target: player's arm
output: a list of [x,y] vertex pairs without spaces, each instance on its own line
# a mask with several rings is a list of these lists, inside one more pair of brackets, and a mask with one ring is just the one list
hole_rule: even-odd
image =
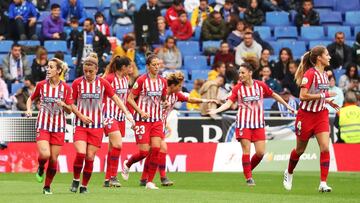
[[32,113],[32,101],[31,97],[29,97],[26,103],[26,109],[27,109],[25,114],[26,114],[27,117],[31,117]]
[[233,101],[229,99],[226,102],[218,108],[216,109],[209,109],[208,113],[211,114],[216,114],[224,111],[230,108],[233,103]]
[[70,104],[66,104],[66,103],[60,100],[58,102],[57,100],[57,105],[63,108],[63,109],[67,114],[71,114],[72,112],[72,106]]
[[130,92],[129,96],[128,97],[127,102],[133,107],[136,112],[140,114],[143,119],[145,119],[149,118],[149,114],[147,113],[146,113],[139,108],[135,101],[135,99],[138,97],[132,93],[134,92]]
[[92,119],[91,118],[86,116],[82,114],[74,104],[71,104],[71,108],[72,112],[85,124],[88,124],[93,123]]
[[190,103],[214,103],[219,104],[219,101],[215,99],[209,99],[193,98],[189,97],[187,102]]
[[285,102],[281,96],[274,92],[273,91],[272,96],[274,99],[282,104],[287,107],[287,109],[293,113],[294,113],[297,111],[291,107],[287,102]]
[[134,123],[134,121],[132,116],[124,104],[116,94],[114,94],[111,98],[116,104],[124,113],[126,116],[127,120],[129,120],[133,125]]
[[334,92],[330,92],[322,93],[312,94],[308,93],[308,89],[304,87],[302,89],[301,87],[299,98],[302,101],[309,101],[314,100],[323,99],[336,96],[336,93]]
[[27,109],[25,114],[27,117],[31,117],[32,115],[32,102],[37,99],[40,95],[41,86],[40,83],[38,83],[35,88],[35,91],[33,93],[28,99],[26,103],[26,109]]

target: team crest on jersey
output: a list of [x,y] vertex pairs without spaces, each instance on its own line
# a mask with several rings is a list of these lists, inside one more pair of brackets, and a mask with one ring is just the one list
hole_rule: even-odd
[[133,86],[134,89],[137,89],[138,87],[138,83],[136,81]]
[[64,91],[62,91],[60,90],[58,94],[59,98],[63,98],[64,96]]
[[96,92],[99,93],[100,93],[101,89],[101,87],[100,86],[96,86]]
[[302,80],[301,84],[304,85],[308,83],[308,80],[305,76]]

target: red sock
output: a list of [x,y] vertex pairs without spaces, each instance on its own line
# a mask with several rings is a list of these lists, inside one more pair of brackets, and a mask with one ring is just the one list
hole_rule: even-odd
[[148,172],[149,162],[149,158],[148,156],[145,160],[144,164],[144,168],[142,173],[141,180],[147,180],[148,178]]
[[87,186],[91,177],[93,169],[93,166],[94,160],[85,159],[85,164],[83,173],[82,186]]
[[106,162],[107,164],[105,176],[105,180],[109,180],[111,176],[111,169],[110,171],[111,166],[110,155],[111,157],[111,152],[109,151],[107,155],[107,159]]
[[49,161],[47,159],[43,159],[39,157],[38,158],[39,168],[40,170],[44,170],[46,162]]
[[74,161],[74,164],[73,169],[74,173],[73,177],[75,180],[79,180],[80,178],[80,174],[82,170],[83,166],[83,163],[85,159],[85,154],[79,153],[78,154],[77,152],[76,157]]
[[321,181],[325,181],[326,182],[329,170],[330,158],[330,156],[329,152],[321,152],[320,155],[320,163],[321,177]]
[[119,163],[119,159],[121,152],[121,148],[116,148],[114,146],[110,152],[110,160],[111,164],[110,165],[111,175],[112,177],[116,177],[117,175],[118,167]]
[[159,153],[159,165],[158,165],[160,176],[161,178],[165,178],[166,176],[166,153],[160,152]]
[[243,154],[242,157],[243,172],[246,179],[248,179],[252,177],[251,167],[250,156],[249,154]]
[[50,187],[50,186],[57,171],[57,161],[54,162],[50,160],[49,161],[48,167],[46,173],[46,177],[44,186],[46,187]]
[[144,151],[140,150],[139,153],[132,155],[128,161],[126,165],[130,168],[132,164],[133,164],[143,159],[148,156],[149,152],[148,151]]
[[301,157],[297,154],[295,149],[294,148],[291,152],[288,166],[288,173],[292,174],[299,160],[299,157]]
[[154,147],[152,148],[151,149],[151,153],[150,151],[149,157],[148,178],[148,182],[152,182],[155,176],[159,161],[159,154],[160,148],[158,147]]
[[251,170],[253,170],[261,161],[263,157],[263,155],[259,157],[258,155],[254,154],[251,159]]

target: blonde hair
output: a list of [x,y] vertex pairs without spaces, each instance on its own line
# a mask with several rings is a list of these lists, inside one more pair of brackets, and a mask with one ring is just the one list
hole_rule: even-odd
[[61,75],[64,70],[67,69],[67,66],[64,62],[57,58],[53,58],[48,61],[51,62],[51,61],[56,63],[56,67],[59,71],[60,70],[62,71],[58,74]]
[[46,54],[47,56],[48,53],[45,47],[39,46],[36,50],[36,60],[40,59],[40,56]]
[[185,78],[183,73],[179,71],[176,71],[176,72],[168,74],[166,77],[168,86],[173,85],[171,84],[177,85],[183,82]]

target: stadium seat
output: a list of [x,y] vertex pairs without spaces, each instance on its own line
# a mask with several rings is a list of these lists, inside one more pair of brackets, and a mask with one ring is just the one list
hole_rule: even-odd
[[208,74],[209,70],[192,70],[191,73],[191,81],[193,81],[197,79],[201,79],[206,80],[208,79]]
[[306,45],[304,41],[285,41],[281,43],[282,48],[283,47],[287,47],[291,49],[294,57],[296,58],[303,55],[306,51]]
[[0,53],[9,53],[10,50],[12,45],[14,42],[10,40],[2,40],[4,41],[0,41]]
[[15,94],[18,90],[24,86],[24,83],[12,83],[11,86],[11,94]]
[[332,0],[314,0],[314,8],[324,8],[333,9],[334,7],[334,1]]
[[278,26],[280,27],[275,27],[274,33],[274,37],[277,39],[297,39],[298,34],[297,33],[297,28],[294,26]]
[[110,8],[111,4],[111,0],[103,0],[102,3],[101,7],[106,8],[104,9]]
[[272,26],[286,26],[290,25],[289,17],[289,13],[285,12],[267,12],[266,15],[265,25]]
[[206,56],[185,56],[184,59],[184,67],[188,70],[204,70],[208,69],[207,63],[207,59]]
[[50,15],[50,11],[42,11],[38,14],[40,14],[39,17],[36,22],[38,24],[42,24],[43,20]]
[[136,8],[137,11],[140,9],[143,4],[147,2],[147,0],[136,0],[134,1]]
[[73,67],[74,65],[73,66],[73,61],[71,55],[69,54],[65,54],[64,57],[64,61],[67,63],[68,67]]
[[305,27],[301,27],[301,39],[308,40],[318,40],[323,39],[325,38],[325,34],[324,29],[322,26],[309,26]]
[[28,55],[26,56],[30,66],[32,66],[30,65],[34,62],[33,61],[36,57],[36,55]]
[[340,31],[344,33],[345,35],[345,39],[349,39],[352,38],[351,33],[351,27],[349,26],[328,26],[327,29],[327,33],[328,39],[333,39],[335,38],[335,34]]
[[76,68],[69,68],[69,76],[68,81],[74,81],[76,78]]
[[201,33],[201,27],[197,26],[195,29],[193,38],[192,39],[192,40],[197,41],[201,40],[200,39]]
[[342,25],[342,16],[341,12],[322,12],[318,15],[320,15],[320,23],[323,25]]
[[181,51],[182,56],[201,55],[199,43],[198,41],[178,41],[177,44],[178,49]]
[[46,41],[44,42],[44,46],[47,50],[50,53],[54,53],[58,51],[61,51],[66,53],[67,51],[67,45],[66,41],[56,40],[52,40],[50,41]]
[[271,107],[275,101],[273,98],[264,98],[264,103],[263,101],[264,106],[264,110],[270,110],[271,108]]
[[262,39],[265,40],[270,40],[272,39],[271,32],[271,28],[267,26],[255,26],[254,29],[254,31],[257,31]]
[[347,25],[355,26],[356,25],[360,25],[360,11],[349,11],[345,13],[345,20],[344,24]]
[[280,50],[282,46],[280,41],[276,42],[278,41],[268,41],[269,45],[270,44],[274,51],[273,55],[278,55]]
[[356,38],[357,33],[359,33],[360,31],[360,26],[355,26],[354,29],[354,37]]
[[18,41],[18,45],[19,44],[23,46],[40,46],[40,41],[36,40],[22,40]]
[[185,82],[184,85],[186,89],[190,92],[193,88],[193,81],[187,81],[189,82]]
[[99,0],[86,0],[86,4],[84,1],[84,6],[86,10],[91,9],[98,9],[100,5],[99,4]]
[[310,49],[318,45],[321,45],[326,47],[333,42],[329,40],[313,40],[315,41],[310,41],[309,43],[309,47]]
[[343,68],[341,69],[335,69],[333,70],[336,81],[336,84],[338,84],[338,82],[341,76],[345,74],[346,70],[347,69]]
[[98,10],[96,9],[86,9],[86,11],[87,17],[95,20],[95,15]]
[[216,48],[218,49],[220,47],[221,41],[203,41],[202,48],[203,51],[208,48]]
[[3,58],[7,56],[9,54],[0,54],[0,65],[4,65],[2,64],[3,62]]
[[166,14],[167,9],[166,8],[162,8],[164,9],[161,9],[161,15],[163,16],[167,15]]
[[50,0],[50,5],[51,5],[55,3],[59,4],[60,6],[63,0]]
[[134,26],[133,25],[123,26],[116,25],[115,27],[114,25],[114,30],[116,34],[116,37],[120,40],[122,40],[124,35],[128,33],[133,32],[134,28]]
[[335,10],[342,12],[351,11],[356,11],[360,10],[360,4],[359,0],[336,0],[336,3]]

